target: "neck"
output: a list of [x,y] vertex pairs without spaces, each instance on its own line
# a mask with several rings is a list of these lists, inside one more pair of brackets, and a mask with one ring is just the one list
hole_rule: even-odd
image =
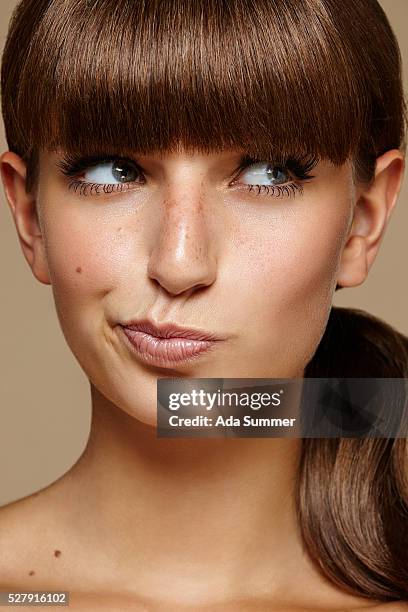
[[155,428],[145,425],[118,408],[104,397],[92,386],[92,427],[87,448],[69,475],[78,493],[73,497],[77,502],[77,511],[73,513],[76,531],[86,537],[87,543],[99,558],[107,558],[114,568],[120,567],[120,579],[122,587],[168,599],[189,592],[195,602],[211,595],[227,598],[248,589],[259,594],[267,590],[270,595],[272,582],[293,584],[294,559],[302,556],[293,500],[301,440],[274,438],[207,438],[187,439],[157,438]]

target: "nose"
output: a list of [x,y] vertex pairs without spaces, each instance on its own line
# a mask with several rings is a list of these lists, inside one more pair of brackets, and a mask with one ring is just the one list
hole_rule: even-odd
[[178,295],[211,285],[216,278],[217,264],[214,242],[211,235],[211,229],[208,224],[209,211],[205,212],[205,205],[200,194],[193,197],[177,196],[173,194],[171,200],[164,201],[161,210],[161,218],[150,255],[148,265],[148,276],[158,282],[169,294]]

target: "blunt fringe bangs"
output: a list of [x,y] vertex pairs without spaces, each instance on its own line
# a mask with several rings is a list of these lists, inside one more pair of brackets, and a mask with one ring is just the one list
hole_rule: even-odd
[[3,111],[10,148],[31,163],[40,149],[80,152],[86,155],[137,151],[143,155],[158,150],[174,150],[180,146],[205,152],[237,147],[256,157],[284,162],[293,155],[330,159],[336,166],[357,155],[357,179],[371,180],[375,158],[387,149],[401,147],[404,133],[399,49],[380,6],[374,0],[180,0],[24,0],[14,14],[3,58],[2,77]]

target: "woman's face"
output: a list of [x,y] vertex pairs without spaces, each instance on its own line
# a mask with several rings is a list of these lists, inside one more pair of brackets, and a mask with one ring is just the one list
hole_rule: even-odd
[[[95,166],[60,169],[62,154],[41,154],[37,204],[49,273],[60,323],[67,342],[91,382],[106,397],[141,422],[156,424],[156,379],[162,377],[286,378],[301,377],[323,334],[331,306],[340,259],[352,214],[355,195],[350,163],[338,168],[325,161],[312,168],[312,180],[298,181],[291,170],[258,162],[240,170],[241,152],[229,151],[207,155],[182,151],[137,157],[132,161],[102,162]],[[170,323],[215,335],[218,340],[192,358],[164,362],[142,353],[148,349],[133,350],[122,326],[128,322],[147,320],[157,325]]]

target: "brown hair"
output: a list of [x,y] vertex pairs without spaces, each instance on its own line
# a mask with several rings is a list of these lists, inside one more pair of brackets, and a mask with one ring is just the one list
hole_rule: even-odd
[[402,93],[399,49],[384,13],[375,0],[193,0],[137,0],[23,0],[14,14],[4,52],[2,70],[2,103],[8,146],[28,162],[30,187],[34,184],[37,152],[42,148],[78,151],[86,155],[132,150],[142,153],[176,148],[179,142],[202,151],[241,147],[251,156],[284,161],[293,154],[325,158],[340,166],[351,155],[355,161],[356,179],[371,181],[377,156],[392,148],[401,148],[404,137],[404,101]]
[[[337,166],[352,158],[356,181],[368,183],[373,179],[376,157],[393,148],[405,149],[406,110],[402,87],[400,50],[386,16],[376,0],[172,0],[23,0],[14,12],[2,61],[2,106],[9,147],[28,163],[27,190],[35,187],[38,153],[43,148],[92,155],[177,149],[179,145],[205,152],[237,147],[251,156],[285,162],[287,158],[303,156],[330,160]],[[380,599],[408,599],[407,518],[407,490],[403,468],[406,457],[405,440],[304,439],[297,494],[300,526],[308,552],[332,581],[354,593]],[[363,312],[333,308],[324,335],[304,376],[408,377],[408,340],[385,323]]]
[[[297,487],[297,505],[300,527],[308,552],[326,575],[339,586],[353,593],[378,599],[408,599],[408,447],[406,439],[367,438],[303,439]],[[383,321],[366,312],[356,309],[333,307],[324,335],[312,359],[305,370],[305,377],[384,378],[408,378],[408,338]],[[400,420],[406,425],[408,417],[408,398],[405,385],[405,396],[401,398],[404,408]]]

